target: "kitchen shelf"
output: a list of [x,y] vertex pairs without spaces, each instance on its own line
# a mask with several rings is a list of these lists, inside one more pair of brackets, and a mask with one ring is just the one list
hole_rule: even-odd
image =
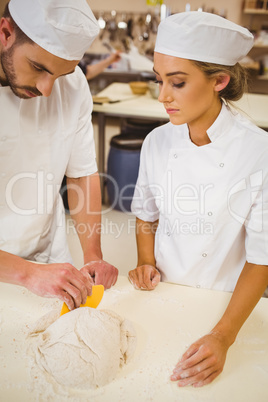
[[267,81],[268,81],[268,75],[264,74],[266,75],[258,75],[256,78],[260,80]]
[[259,48],[268,49],[268,45],[260,44],[254,44],[253,48]]
[[268,15],[268,10],[264,9],[245,8],[243,11],[245,14],[249,14],[264,15]]

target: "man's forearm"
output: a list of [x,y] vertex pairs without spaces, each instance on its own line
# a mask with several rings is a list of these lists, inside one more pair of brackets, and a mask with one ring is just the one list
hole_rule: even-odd
[[8,253],[4,251],[0,250],[0,282],[4,282],[17,285],[24,286],[28,271],[31,263],[24,259],[15,255]]
[[67,178],[68,202],[71,216],[74,222],[82,248],[84,256],[84,263],[102,258],[101,245],[101,196],[99,175],[96,173],[90,176],[83,177],[76,179]]

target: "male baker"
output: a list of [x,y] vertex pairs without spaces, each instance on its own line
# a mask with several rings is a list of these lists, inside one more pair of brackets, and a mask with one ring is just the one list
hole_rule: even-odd
[[[77,64],[99,32],[97,21],[85,0],[10,0],[0,21],[0,194],[0,281],[23,286],[40,296],[60,298],[72,309],[85,302],[87,296],[91,294],[92,283],[102,284],[109,289],[117,280],[118,270],[102,259],[100,240],[101,202],[99,179],[96,163],[91,119],[92,101],[86,78]],[[59,191],[62,180],[66,173],[68,184],[68,198],[71,215],[75,223],[84,255],[84,266],[79,270],[73,266],[66,240],[64,209]]]

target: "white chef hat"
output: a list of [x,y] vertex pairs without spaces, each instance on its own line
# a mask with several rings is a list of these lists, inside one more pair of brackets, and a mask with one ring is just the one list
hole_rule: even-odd
[[245,56],[253,46],[254,37],[248,30],[222,17],[209,13],[203,12],[192,11],[188,12],[184,12],[172,15],[163,20],[159,25],[158,30],[155,48],[155,52],[177,57],[187,59],[218,64],[229,66],[234,65]]
[[38,45],[47,51],[61,58],[68,60],[80,60],[98,34],[99,30],[98,24],[86,0],[10,0],[9,5],[9,10],[12,17],[21,30],[32,40]]

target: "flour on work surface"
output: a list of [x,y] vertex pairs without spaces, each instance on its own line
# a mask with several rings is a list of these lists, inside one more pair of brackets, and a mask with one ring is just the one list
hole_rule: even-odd
[[103,386],[113,380],[116,376],[120,368],[126,364],[134,353],[136,345],[136,337],[135,332],[130,322],[122,318],[114,312],[106,310],[98,310],[86,307],[83,307],[65,314],[52,323],[51,315],[47,314],[42,320],[39,320],[30,335],[37,337],[34,347],[34,355],[35,361],[38,366],[48,377],[54,379],[59,385],[81,389],[92,389]]

